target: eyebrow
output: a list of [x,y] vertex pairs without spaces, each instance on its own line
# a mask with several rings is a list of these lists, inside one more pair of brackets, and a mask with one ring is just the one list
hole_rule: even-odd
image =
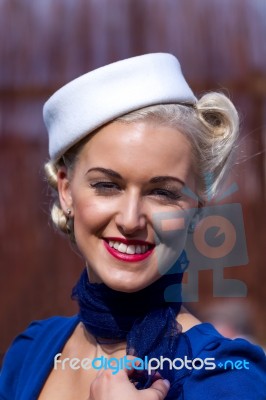
[[[99,172],[111,177],[116,178],[121,180],[123,179],[121,175],[117,172],[111,169],[107,169],[102,167],[95,167],[90,169],[85,173],[87,174],[91,172]],[[167,176],[156,176],[150,179],[149,183],[163,183],[171,181],[174,181],[180,183],[184,186],[185,186],[185,183],[180,179],[176,177],[169,176],[165,175]]]
[[184,182],[180,179],[176,177],[168,176],[155,176],[157,177],[153,177],[150,181],[150,183],[163,183],[169,181],[174,181],[180,183],[184,186],[185,186],[185,182]]
[[123,179],[121,175],[120,174],[116,172],[111,169],[107,169],[102,167],[95,167],[90,169],[85,173],[87,174],[91,172],[100,172],[106,175],[119,179]]

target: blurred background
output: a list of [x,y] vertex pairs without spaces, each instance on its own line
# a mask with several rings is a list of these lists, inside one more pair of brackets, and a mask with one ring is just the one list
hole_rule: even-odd
[[241,120],[241,133],[237,164],[229,180],[238,184],[239,190],[224,201],[242,203],[249,261],[248,265],[225,268],[224,277],[245,281],[249,293],[244,299],[213,297],[213,271],[199,271],[199,301],[188,306],[203,320],[210,320],[229,337],[244,335],[261,344],[266,345],[266,324],[265,305],[266,301],[265,232],[266,165],[265,161],[266,127],[266,0],[34,0],[0,0],[0,228],[0,354],[4,353],[11,340],[33,320],[47,318],[53,315],[71,315],[78,310],[70,298],[71,289],[84,266],[82,261],[65,238],[55,232],[49,220],[50,199],[43,174],[43,164],[48,158],[46,133],[42,119],[42,106],[46,99],[58,88],[79,75],[113,61],[149,52],[171,52],[179,58],[186,78],[198,96],[209,90],[220,90],[227,94],[237,106]]

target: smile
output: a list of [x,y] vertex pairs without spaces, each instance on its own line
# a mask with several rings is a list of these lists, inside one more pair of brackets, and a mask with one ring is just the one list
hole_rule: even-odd
[[116,258],[125,261],[140,261],[148,257],[152,252],[155,246],[146,242],[134,240],[119,239],[113,238],[111,239],[104,239],[104,243],[105,247],[110,254]]

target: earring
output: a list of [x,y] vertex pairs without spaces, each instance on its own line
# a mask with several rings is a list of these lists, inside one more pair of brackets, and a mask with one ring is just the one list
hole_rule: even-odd
[[71,209],[67,208],[67,216],[70,217],[71,213]]
[[194,233],[196,229],[198,224],[199,224],[202,219],[204,215],[204,209],[200,207],[194,215],[191,221],[190,222],[188,229],[188,233],[191,234],[193,234]]
[[191,222],[188,228],[188,233],[190,234],[194,233],[196,224],[194,223],[196,222]]

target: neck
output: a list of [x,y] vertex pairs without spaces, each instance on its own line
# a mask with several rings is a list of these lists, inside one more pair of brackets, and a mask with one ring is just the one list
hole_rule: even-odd
[[[89,283],[88,276],[86,270],[84,270],[80,280],[72,292],[72,298],[78,301],[80,309],[80,314],[81,320],[88,331],[97,338],[100,343],[108,343],[108,339],[113,342],[118,341],[125,340],[134,323],[139,319],[156,310],[161,309],[171,308],[177,316],[181,306],[181,287],[182,273],[164,275],[158,280],[147,287],[137,292],[131,293],[126,293],[113,290],[102,283]],[[178,284],[179,290],[175,291],[175,298],[171,298],[171,302],[165,302],[165,290],[174,284]]]

